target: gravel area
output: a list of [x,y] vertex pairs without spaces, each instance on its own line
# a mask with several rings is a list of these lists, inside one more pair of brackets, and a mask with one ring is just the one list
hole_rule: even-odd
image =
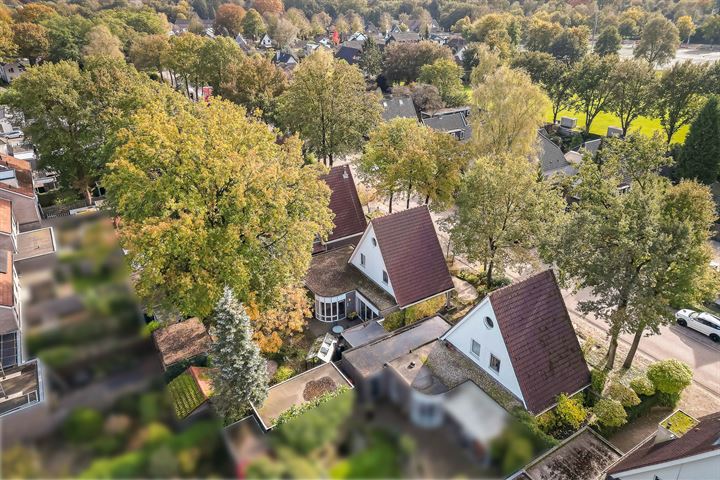
[[335,390],[337,385],[333,379],[328,376],[326,376],[316,380],[309,381],[306,385],[303,391],[303,397],[305,401],[310,401],[324,394]]

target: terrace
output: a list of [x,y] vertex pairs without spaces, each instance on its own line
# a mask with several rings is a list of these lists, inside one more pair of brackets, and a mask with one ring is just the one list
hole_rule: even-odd
[[29,362],[9,368],[0,369],[0,416],[31,406],[40,402],[42,398],[40,386],[41,382],[37,359]]

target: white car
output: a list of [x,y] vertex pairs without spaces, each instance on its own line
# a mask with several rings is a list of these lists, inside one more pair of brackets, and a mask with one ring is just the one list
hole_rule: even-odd
[[678,311],[675,315],[677,323],[682,326],[686,326],[706,335],[716,342],[720,342],[720,318],[705,312],[699,312],[689,309],[683,309]]

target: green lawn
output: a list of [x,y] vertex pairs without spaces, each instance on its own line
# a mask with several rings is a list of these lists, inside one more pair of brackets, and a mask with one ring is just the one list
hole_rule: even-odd
[[388,435],[378,431],[372,433],[370,444],[366,450],[352,456],[346,460],[339,462],[332,467],[330,471],[330,478],[335,479],[343,479],[398,478],[400,475],[400,469],[398,464],[399,458],[399,453],[397,448]]

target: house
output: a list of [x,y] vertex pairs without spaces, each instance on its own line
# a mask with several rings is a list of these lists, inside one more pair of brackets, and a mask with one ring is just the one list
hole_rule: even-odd
[[388,45],[393,42],[402,43],[414,43],[418,42],[422,39],[419,34],[415,32],[392,32],[389,36],[384,44]]
[[25,72],[26,68],[25,62],[17,61],[11,62],[0,62],[0,80],[10,84],[14,79],[18,78],[21,74]]
[[277,65],[286,66],[293,66],[293,67],[299,63],[299,59],[293,52],[283,49],[283,50],[276,52],[273,58],[273,63]]
[[569,437],[556,446],[535,459],[520,471],[510,476],[507,480],[543,480],[547,479],[560,480],[573,480],[577,479],[596,480],[604,478],[606,470],[623,455],[620,451],[592,429],[586,426]]
[[560,290],[552,270],[547,270],[517,283],[497,290],[489,294],[449,331],[442,338],[467,357],[509,391],[532,413],[537,415],[553,407],[559,394],[564,393],[572,395],[587,388],[590,383],[590,376]]
[[273,42],[270,36],[267,33],[263,35],[263,36],[259,42],[259,47],[262,48],[267,49],[272,48],[272,44]]
[[246,54],[250,52],[253,48],[246,40],[242,34],[238,33],[235,38],[235,41],[238,45]]
[[165,370],[174,365],[180,362],[204,355],[207,353],[212,343],[211,338],[202,322],[198,318],[194,317],[189,319],[172,324],[157,330],[153,332],[153,340],[160,354],[162,365]]
[[458,113],[462,114],[466,120],[470,115],[471,110],[470,106],[461,106],[459,107],[447,107],[434,110],[424,111],[420,111],[421,118],[429,118],[436,117]]
[[414,103],[411,96],[386,96],[381,101],[383,108],[382,117],[384,121],[389,121],[395,118],[411,118],[417,120],[417,115]]
[[453,288],[453,283],[427,206],[421,206],[373,219],[367,226],[356,247],[350,245],[316,255],[312,259],[305,281],[307,288],[315,295],[315,318],[321,321],[338,321],[355,311],[361,320],[374,320],[399,309],[404,309],[440,295],[448,295]]
[[14,215],[21,230],[25,230],[40,224],[41,216],[37,199],[35,192],[32,173],[29,163],[11,156],[0,154],[0,198],[12,201]]
[[[659,424],[657,433],[626,454],[623,458],[609,469],[607,478],[613,480],[713,479],[718,477],[720,470],[720,412],[703,417],[696,421],[679,410]],[[672,419],[679,414],[689,418],[691,422],[677,422],[674,429]]]
[[460,112],[454,112],[456,113],[443,114],[422,118],[421,121],[424,125],[435,130],[455,136],[458,140],[465,141],[471,138],[472,129],[467,120],[466,116]]
[[545,178],[549,178],[559,174],[570,176],[577,174],[576,162],[577,164],[576,152],[568,152],[568,154],[564,154],[559,146],[550,139],[544,129],[542,128],[538,130],[538,160],[542,173]]
[[348,64],[353,65],[359,63],[363,49],[365,40],[349,40],[342,43],[336,50],[334,54],[335,58],[345,60]]
[[329,207],[334,215],[334,228],[325,240],[318,238],[313,247],[313,254],[351,244],[356,245],[366,228],[367,224],[352,175],[350,166],[344,165],[333,167],[323,179],[329,187],[331,191]]

